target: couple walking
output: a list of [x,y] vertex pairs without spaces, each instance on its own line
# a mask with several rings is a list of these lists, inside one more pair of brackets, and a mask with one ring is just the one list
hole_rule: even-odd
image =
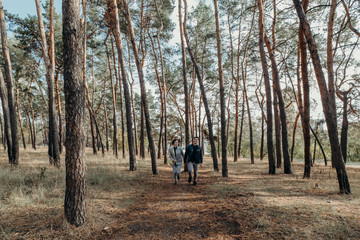
[[198,137],[194,137],[191,144],[186,148],[185,155],[182,148],[178,146],[179,142],[177,138],[171,141],[173,146],[169,149],[170,155],[170,161],[174,162],[173,166],[173,172],[175,180],[175,185],[177,184],[180,178],[180,173],[182,165],[182,159],[183,159],[188,168],[189,175],[188,182],[191,183],[192,179],[192,172],[194,171],[193,185],[197,185],[198,167],[199,163],[202,168],[203,158],[201,149],[198,143],[199,139]]

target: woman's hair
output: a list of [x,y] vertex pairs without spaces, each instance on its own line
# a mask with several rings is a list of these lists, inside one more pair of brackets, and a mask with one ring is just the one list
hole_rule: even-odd
[[180,141],[179,140],[175,138],[175,140],[174,138],[171,143],[173,146],[176,141]]

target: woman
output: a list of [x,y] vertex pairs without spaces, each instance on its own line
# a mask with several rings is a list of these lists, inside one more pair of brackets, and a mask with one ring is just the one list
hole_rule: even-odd
[[170,160],[172,164],[171,164],[173,168],[173,172],[175,180],[175,185],[177,184],[180,178],[180,173],[182,166],[182,161],[184,157],[184,153],[182,148],[178,146],[179,142],[178,139],[173,139],[172,141],[172,145],[173,145],[169,150],[170,156]]

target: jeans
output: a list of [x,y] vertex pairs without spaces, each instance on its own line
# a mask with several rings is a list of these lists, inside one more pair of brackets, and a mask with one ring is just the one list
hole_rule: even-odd
[[194,169],[194,182],[198,181],[197,180],[198,172],[198,164],[192,162],[188,162],[188,166],[187,164],[188,168],[189,176],[190,177],[192,176],[192,172]]

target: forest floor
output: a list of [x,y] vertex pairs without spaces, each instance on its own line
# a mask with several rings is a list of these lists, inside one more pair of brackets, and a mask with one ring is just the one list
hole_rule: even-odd
[[310,179],[302,179],[303,163],[293,163],[293,175],[284,175],[281,169],[277,169],[277,175],[267,175],[268,161],[255,159],[255,164],[251,165],[249,159],[242,159],[235,163],[229,157],[229,178],[222,178],[220,172],[213,172],[211,159],[205,158],[204,168],[200,168],[197,187],[187,183],[187,173],[182,173],[179,185],[173,185],[171,168],[158,160],[159,175],[152,175],[150,159],[137,160],[138,171],[132,172],[128,171],[128,160],[120,158],[116,160],[110,152],[102,158],[101,153],[94,157],[89,150],[87,157],[87,222],[84,226],[76,228],[66,223],[63,212],[65,181],[64,156],[62,156],[62,165],[60,169],[48,165],[47,149],[43,147],[37,150],[21,151],[20,164],[17,168],[9,166],[4,150],[0,151],[0,239],[360,239],[360,168],[347,167],[352,191],[351,195],[339,195],[335,170],[319,163],[313,166]]

